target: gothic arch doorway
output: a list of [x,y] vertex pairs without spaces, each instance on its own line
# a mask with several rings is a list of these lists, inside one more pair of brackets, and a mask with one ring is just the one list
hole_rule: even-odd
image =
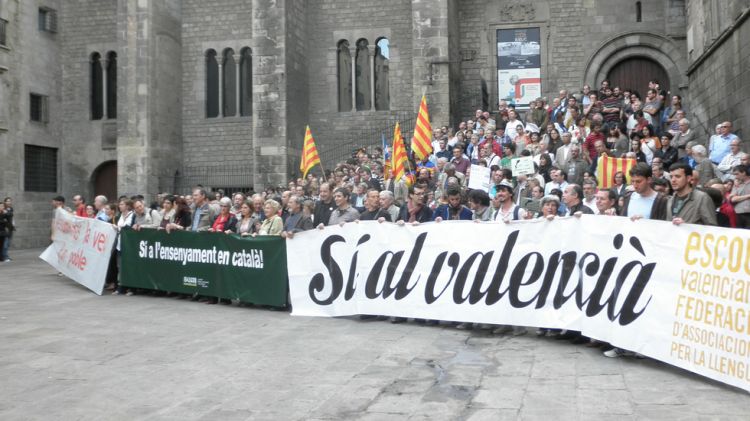
[[92,174],[92,180],[94,196],[103,195],[111,202],[117,201],[117,161],[106,161],[97,167]]
[[630,89],[639,92],[642,97],[645,97],[649,81],[655,79],[659,81],[661,89],[669,91],[670,87],[670,82],[669,77],[666,71],[660,64],[653,60],[645,57],[631,57],[623,60],[614,65],[609,71],[607,78],[610,82],[610,87],[618,86],[623,89]]

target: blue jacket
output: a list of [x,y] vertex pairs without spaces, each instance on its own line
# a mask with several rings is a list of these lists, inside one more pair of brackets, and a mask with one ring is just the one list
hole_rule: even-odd
[[[444,204],[434,210],[432,217],[433,222],[437,217],[441,217],[444,220],[450,220],[450,212],[448,204]],[[465,206],[461,206],[461,210],[459,212],[459,220],[472,220],[472,211]]]

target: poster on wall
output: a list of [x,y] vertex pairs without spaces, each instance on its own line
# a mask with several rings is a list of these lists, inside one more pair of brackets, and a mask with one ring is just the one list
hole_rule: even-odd
[[528,109],[529,102],[541,96],[541,59],[540,28],[503,29],[497,30],[497,47],[498,91],[500,100],[505,99],[509,104],[513,104],[519,109]]

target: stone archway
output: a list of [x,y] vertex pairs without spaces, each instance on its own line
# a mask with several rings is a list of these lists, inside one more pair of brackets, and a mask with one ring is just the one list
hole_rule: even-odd
[[91,178],[93,196],[104,195],[111,203],[117,200],[117,161],[106,161],[98,166],[93,172]]
[[683,56],[682,50],[670,39],[658,34],[643,32],[631,32],[615,36],[604,42],[590,57],[585,68],[583,84],[589,84],[593,87],[598,87],[601,81],[605,79],[612,69],[619,63],[632,58],[643,57],[654,61],[664,68],[671,83],[671,92],[681,94],[684,98],[688,84],[688,79],[685,72],[688,66]]

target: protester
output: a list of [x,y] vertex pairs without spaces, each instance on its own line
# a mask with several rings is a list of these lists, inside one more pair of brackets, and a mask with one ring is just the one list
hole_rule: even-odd
[[252,233],[253,238],[258,235],[265,236],[281,236],[283,229],[283,223],[282,219],[278,214],[280,210],[280,203],[274,200],[270,199],[265,201],[263,209],[264,211],[265,217],[257,233]]
[[231,213],[232,201],[227,197],[223,197],[219,200],[220,212],[216,217],[212,225],[208,230],[210,232],[215,232],[231,234],[235,232],[237,221],[235,215]]
[[675,195],[668,198],[666,213],[666,220],[670,220],[676,225],[687,223],[716,226],[717,224],[714,205],[712,200],[703,192],[694,188],[691,183],[693,176],[693,169],[688,165],[684,163],[675,163],[670,168],[670,181]]
[[12,197],[5,197],[3,201],[4,209],[4,214],[7,221],[6,231],[7,235],[5,237],[2,246],[0,249],[0,261],[9,262],[13,260],[9,256],[9,250],[14,232],[16,230],[14,218],[14,211]]

